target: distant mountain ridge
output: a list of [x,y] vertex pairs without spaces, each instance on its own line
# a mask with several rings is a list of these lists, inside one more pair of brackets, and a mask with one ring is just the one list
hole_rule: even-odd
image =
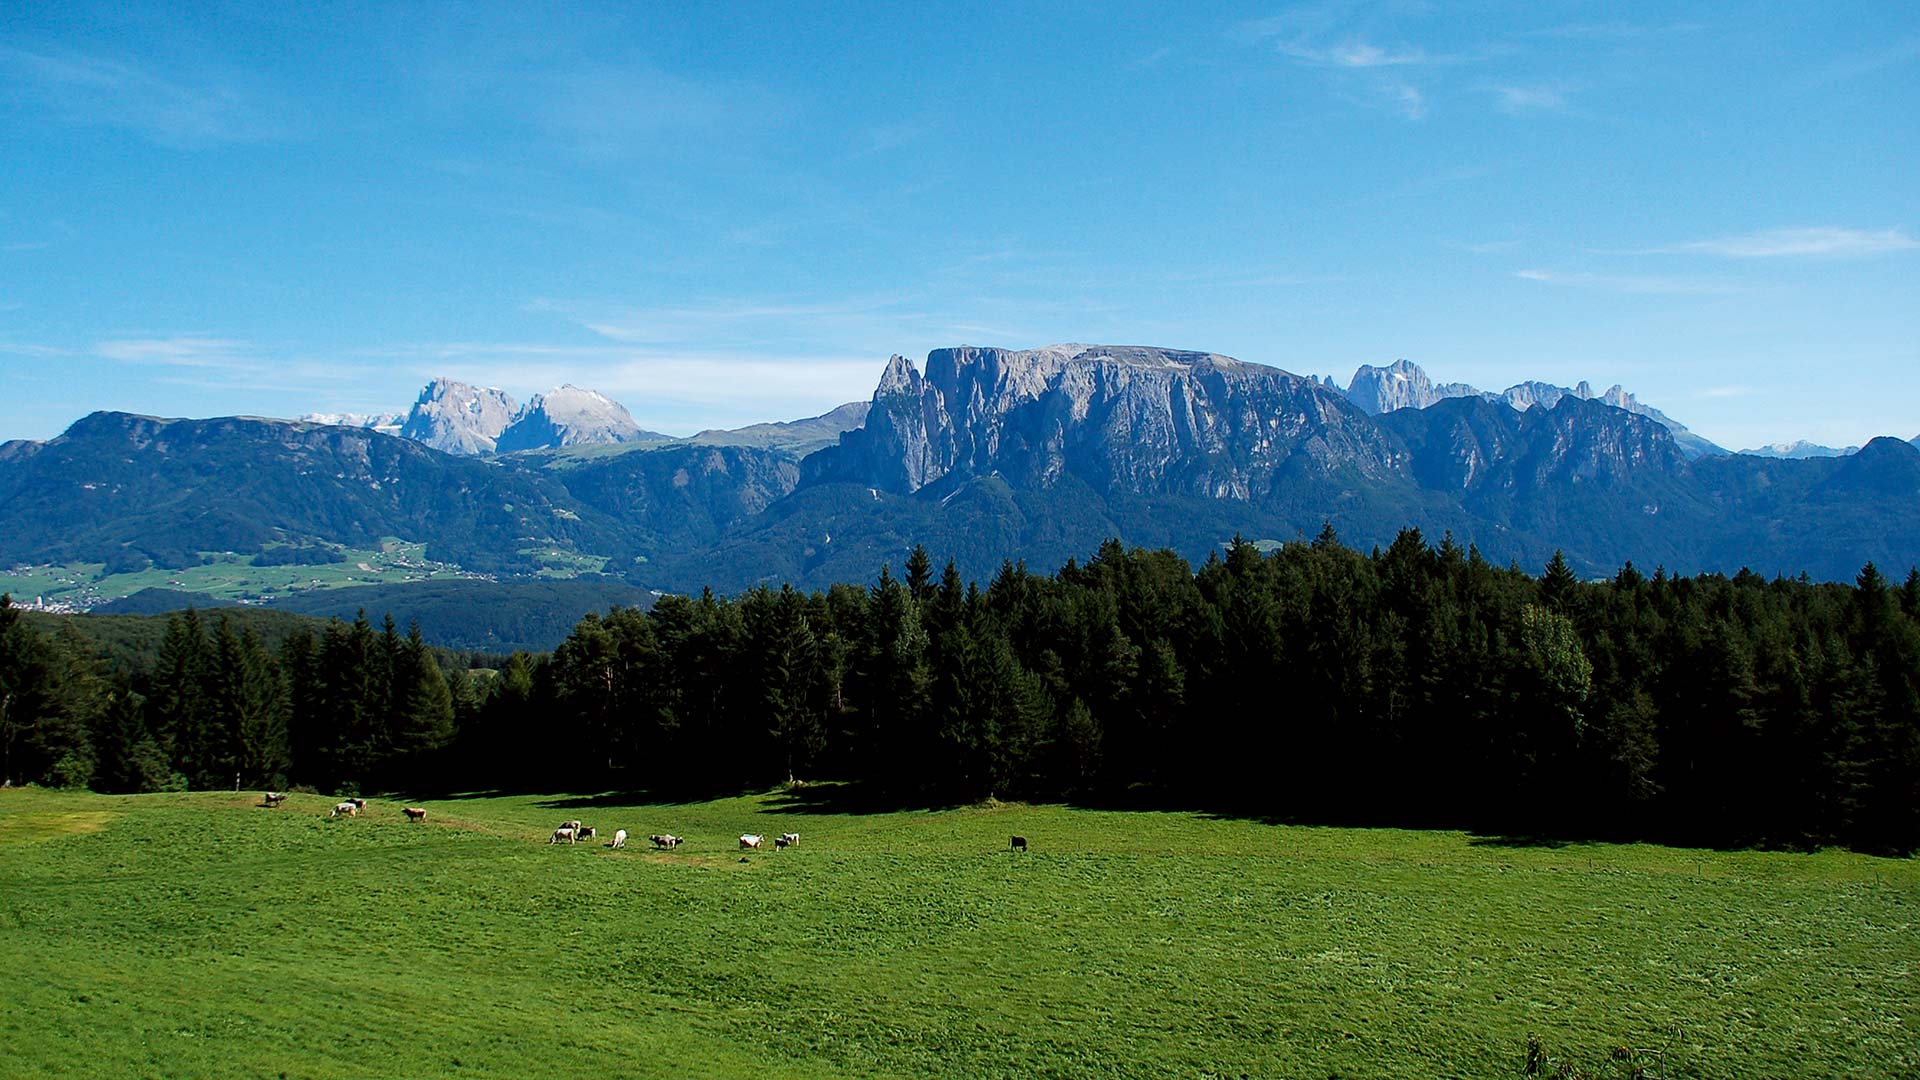
[[566,384],[520,405],[502,389],[477,386],[438,376],[425,385],[407,414],[308,413],[297,419],[302,422],[365,428],[400,436],[458,456],[597,446],[676,444],[757,447],[802,456],[835,441],[843,431],[859,426],[866,414],[867,402],[846,403],[824,414],[791,421],[757,424],[734,430],[710,429],[682,439],[640,428],[624,406],[601,393]]
[[1740,455],[1786,459],[1801,459],[1819,457],[1844,457],[1857,453],[1861,448],[1857,446],[1837,448],[1812,443],[1806,440],[1797,440],[1790,443],[1777,443],[1757,448],[1739,450]]
[[[1345,393],[1348,398],[1372,416],[1405,408],[1424,408],[1453,397],[1478,397],[1500,402],[1521,411],[1538,406],[1552,408],[1564,396],[1596,401],[1650,418],[1670,429],[1682,450],[1695,457],[1728,452],[1657,409],[1641,403],[1618,384],[1597,395],[1585,379],[1572,388],[1536,381],[1521,382],[1495,394],[1464,383],[1434,384],[1423,368],[1403,358],[1388,366],[1361,365],[1355,372]],[[1334,385],[1330,377],[1325,384]]]
[[[1202,560],[1232,536],[1281,541],[1310,538],[1330,523],[1350,545],[1387,544],[1406,525],[1535,568],[1561,548],[1579,573],[1610,573],[1626,560],[1680,572],[1741,569],[1848,580],[1868,558],[1895,572],[1920,560],[1920,449],[1900,439],[1876,439],[1851,457],[1794,459],[1691,454],[1656,416],[1615,405],[1632,396],[1524,384],[1525,409],[1496,394],[1440,394],[1410,366],[1372,400],[1396,406],[1373,414],[1329,382],[1202,351],[1075,344],[1022,350],[964,346],[931,351],[922,369],[900,355],[889,359],[869,402],[806,421],[579,453],[580,445],[475,459],[367,429],[249,418],[182,421],[97,412],[53,440],[0,445],[0,563],[190,564],[204,551],[257,552],[270,545],[365,546],[389,535],[428,545],[428,557],[508,577],[589,567],[642,588],[673,591],[858,580],[922,542],[980,579],[1011,558],[1046,565],[1081,556],[1109,537]],[[793,447],[839,428],[833,444],[802,457]],[[478,415],[450,385],[435,398]]]

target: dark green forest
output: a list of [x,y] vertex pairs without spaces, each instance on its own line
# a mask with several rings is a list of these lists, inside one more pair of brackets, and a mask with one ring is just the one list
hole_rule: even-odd
[[367,618],[294,629],[275,644],[220,614],[176,613],[146,663],[110,662],[74,630],[47,632],[0,607],[0,767],[6,781],[130,790],[308,786],[320,791],[625,790],[691,798],[803,779],[846,779],[865,805],[946,805],[998,798],[1195,809],[1297,822],[1455,827],[1512,838],[1594,837],[1709,845],[1911,851],[1920,846],[1920,571],[1896,585],[1869,563],[1851,586],[1741,574],[1682,577],[1625,566],[1608,581],[1579,582],[1559,555],[1537,576],[1408,529],[1383,551],[1353,552],[1326,529],[1317,540],[1263,552],[1238,540],[1197,570],[1173,553],[1108,545],[1050,575],[1007,563],[983,589],[917,548],[899,574],[884,566],[873,585],[662,597],[653,607],[586,616],[553,654],[458,658]]

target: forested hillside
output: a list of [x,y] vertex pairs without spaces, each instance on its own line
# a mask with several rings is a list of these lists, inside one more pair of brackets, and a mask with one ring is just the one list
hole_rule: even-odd
[[915,551],[900,577],[883,567],[873,585],[661,598],[649,612],[619,608],[585,618],[551,656],[517,654],[479,676],[437,661],[421,639],[361,620],[292,633],[272,649],[248,626],[175,615],[150,672],[114,675],[71,638],[56,641],[7,611],[0,665],[6,779],[128,791],[164,786],[310,785],[323,790],[521,788],[712,794],[812,776],[856,779],[865,797],[906,806],[1013,797],[1192,806],[1299,821],[1466,825],[1483,831],[1903,851],[1920,844],[1920,572],[1895,587],[1870,563],[1851,587],[1744,575],[1681,578],[1624,567],[1608,582],[1580,583],[1558,557],[1537,578],[1410,530],[1370,556],[1342,547],[1330,531],[1266,554],[1240,541],[1196,571],[1174,554],[1108,545],[1048,576],[1008,563],[984,589]]

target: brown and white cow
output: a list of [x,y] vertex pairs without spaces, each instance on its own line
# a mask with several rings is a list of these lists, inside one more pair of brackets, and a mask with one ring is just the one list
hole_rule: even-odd
[[423,808],[409,807],[403,807],[403,812],[409,821],[416,822],[423,822],[427,814],[427,810]]

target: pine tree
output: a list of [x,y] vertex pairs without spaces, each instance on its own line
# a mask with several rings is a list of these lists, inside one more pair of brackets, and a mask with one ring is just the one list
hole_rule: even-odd
[[91,786],[98,791],[115,795],[159,791],[168,781],[171,767],[163,751],[148,729],[141,700],[122,688],[114,691],[100,716],[93,740],[97,757]]
[[197,748],[205,742],[207,668],[209,663],[209,645],[203,624],[191,606],[185,612],[169,616],[147,696],[147,726],[183,782],[203,770],[196,756]]
[[924,605],[930,601],[933,595],[931,558],[923,544],[916,544],[912,550],[906,563],[906,587],[915,602]]
[[1578,583],[1561,550],[1556,549],[1541,578],[1541,593],[1543,601],[1549,610],[1563,614],[1567,613]]
[[453,696],[440,666],[423,641],[417,621],[412,623],[401,652],[394,678],[399,705],[394,741],[394,759],[387,770],[395,783],[413,786],[434,785],[441,779],[439,753],[453,743],[455,737]]

